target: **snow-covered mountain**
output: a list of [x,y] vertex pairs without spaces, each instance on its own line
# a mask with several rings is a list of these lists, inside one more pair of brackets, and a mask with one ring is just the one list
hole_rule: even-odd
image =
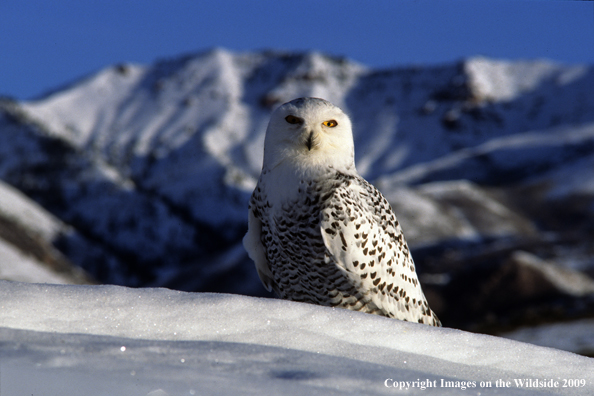
[[31,102],[2,101],[0,105],[0,178],[34,200],[72,230],[50,239],[63,255],[102,282],[136,286],[165,286],[184,290],[213,291],[266,295],[239,241],[246,229],[247,201],[261,168],[264,133],[270,112],[277,105],[300,96],[324,97],[342,107],[353,119],[358,172],[376,184],[393,205],[405,231],[430,302],[447,325],[486,331],[501,331],[545,321],[574,319],[592,315],[594,262],[594,68],[587,66],[557,64],[545,61],[514,62],[475,58],[441,66],[375,70],[353,62],[316,53],[233,53],[220,49],[158,62],[148,66],[124,64],[110,67]]

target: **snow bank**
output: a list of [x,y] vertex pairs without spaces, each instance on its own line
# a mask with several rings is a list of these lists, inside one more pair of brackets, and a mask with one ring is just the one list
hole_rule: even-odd
[[[112,395],[277,394],[450,394],[590,394],[594,388],[594,360],[569,353],[500,338],[398,321],[366,314],[291,302],[234,295],[185,293],[163,289],[134,289],[112,286],[73,286],[29,284],[0,281],[0,370],[3,395],[24,394],[108,394]],[[571,380],[578,380],[579,387],[563,388]],[[528,378],[532,386],[515,384]],[[507,381],[511,387],[505,388],[495,386]]]

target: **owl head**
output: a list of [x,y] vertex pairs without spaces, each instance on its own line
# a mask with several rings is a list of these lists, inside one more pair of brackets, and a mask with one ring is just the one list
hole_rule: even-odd
[[323,99],[307,97],[293,100],[278,107],[272,114],[266,133],[264,148],[264,167],[270,171],[280,164],[287,164],[298,168],[306,172],[314,172],[332,168],[344,172],[354,172],[354,146],[351,121],[347,115],[338,107]]

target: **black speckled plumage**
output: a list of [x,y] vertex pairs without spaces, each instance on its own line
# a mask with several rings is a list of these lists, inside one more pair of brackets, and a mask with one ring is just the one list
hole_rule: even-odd
[[338,172],[329,172],[326,178],[302,182],[297,195],[285,204],[279,213],[270,214],[270,205],[262,188],[256,190],[251,198],[250,207],[262,223],[261,242],[264,247],[274,282],[273,288],[281,298],[310,303],[355,310],[438,326],[440,322],[428,306],[419,284],[411,255],[398,223],[389,204],[377,189],[360,177],[342,174]]

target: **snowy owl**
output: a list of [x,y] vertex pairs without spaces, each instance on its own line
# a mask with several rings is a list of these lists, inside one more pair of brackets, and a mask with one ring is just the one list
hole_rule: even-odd
[[334,307],[338,307],[437,326],[441,325],[437,317],[429,307],[417,277],[413,260],[399,224],[388,202],[378,190],[357,174],[354,162],[354,145],[350,120],[342,110],[326,100],[315,98],[300,98],[284,104],[273,112],[265,135],[263,168],[249,205],[248,231],[242,241],[264,286],[285,299]]

